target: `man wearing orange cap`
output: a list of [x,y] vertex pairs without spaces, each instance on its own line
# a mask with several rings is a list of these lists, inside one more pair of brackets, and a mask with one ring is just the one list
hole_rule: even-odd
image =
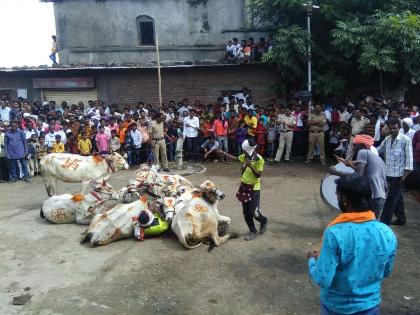
[[[342,159],[338,159],[346,165],[354,169],[357,174],[363,176],[368,180],[372,193],[373,210],[377,219],[380,217],[386,198],[386,189],[387,185],[386,180],[386,166],[382,159],[375,153],[370,150],[374,143],[374,139],[367,135],[356,135],[353,140],[353,151],[355,159],[354,161],[350,161]],[[334,175],[340,176],[351,175],[348,173],[336,171],[335,167],[330,168],[330,173]]]

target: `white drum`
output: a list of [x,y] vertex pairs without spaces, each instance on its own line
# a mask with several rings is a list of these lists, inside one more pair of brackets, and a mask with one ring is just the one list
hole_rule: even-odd
[[[322,199],[326,205],[335,210],[340,211],[336,194],[336,185],[335,180],[339,178],[339,176],[328,174],[321,180],[320,190],[320,194]],[[344,165],[345,164],[341,162],[334,166],[338,171],[348,173],[354,173],[353,169]]]

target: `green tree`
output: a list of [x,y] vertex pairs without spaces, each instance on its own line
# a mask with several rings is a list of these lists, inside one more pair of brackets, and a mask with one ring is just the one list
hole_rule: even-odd
[[294,0],[249,0],[250,10],[262,25],[275,26],[278,30],[274,38],[272,51],[265,57],[265,61],[277,64],[283,88],[292,87],[304,88],[306,84],[306,63],[307,57],[306,44],[309,39],[313,50],[313,83],[316,93],[323,95],[339,94],[352,87],[373,76],[377,78],[378,85],[382,92],[384,74],[390,74],[399,78],[404,85],[419,83],[420,55],[420,0],[323,0],[320,9],[313,13],[311,39],[305,33],[306,12],[303,4],[308,1]]

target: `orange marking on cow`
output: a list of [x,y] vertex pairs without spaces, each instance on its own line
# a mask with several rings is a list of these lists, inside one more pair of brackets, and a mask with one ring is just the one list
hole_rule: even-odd
[[208,208],[202,205],[198,204],[196,204],[193,209],[194,210],[200,212],[208,212]]
[[192,194],[192,198],[194,199],[201,198],[202,194],[201,192],[195,192]]
[[80,194],[75,194],[74,196],[73,194],[72,201],[76,202],[80,202],[85,199],[84,195]]
[[108,217],[106,213],[104,213],[101,215],[101,219],[107,219],[107,217]]
[[147,203],[148,200],[146,196],[145,195],[141,195],[143,196],[139,196],[141,197],[139,198],[141,202],[146,203]]
[[170,177],[166,175],[162,177],[165,179],[163,180],[168,180],[169,178]]
[[102,163],[104,159],[99,155],[94,155],[93,157],[93,161],[97,164],[98,164]]
[[79,167],[81,160],[77,159],[67,158],[65,162],[61,165],[62,167],[68,170],[72,168],[75,170]]
[[59,208],[52,211],[52,218],[57,222],[61,221],[62,220],[66,219],[67,216],[63,208]]
[[116,229],[112,236],[111,237],[112,240],[116,239],[116,238],[122,234],[121,231],[121,229],[120,228],[116,228]]

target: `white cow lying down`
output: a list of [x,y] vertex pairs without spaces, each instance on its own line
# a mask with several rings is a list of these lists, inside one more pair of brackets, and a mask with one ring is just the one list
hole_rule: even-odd
[[104,180],[100,183],[92,182],[91,185],[95,187],[90,193],[85,195],[81,194],[65,194],[51,197],[43,203],[40,214],[42,218],[46,218],[48,221],[59,224],[62,223],[66,223],[89,224],[94,215],[103,211],[103,207],[102,204],[107,201],[112,199],[117,200],[119,199],[119,194],[114,190],[110,184],[109,184]]
[[94,246],[106,245],[119,239],[128,238],[134,236],[134,230],[133,217],[137,216],[140,211],[148,208],[148,201],[147,196],[143,195],[132,203],[126,204],[119,204],[101,214],[95,215],[91,222],[89,227],[82,239],[81,243],[89,241],[91,246],[96,247]]
[[225,195],[219,190],[218,190],[213,182],[207,180],[200,185],[200,189],[188,190],[177,199],[175,205],[175,214],[173,218],[171,226],[172,230],[177,236],[183,246],[188,249],[192,249],[198,247],[205,241],[210,241],[211,246],[210,251],[213,246],[219,246],[231,238],[236,238],[237,234],[232,233],[219,236],[219,225],[223,225],[223,227],[226,231],[231,221],[229,217],[220,215],[218,211],[218,201],[224,199]]
[[[218,246],[237,235],[229,234],[220,237],[218,233],[219,224],[228,226],[230,222],[230,218],[222,216],[218,213],[217,207],[218,201],[224,198],[224,194],[215,188],[217,187],[210,181],[206,181],[197,189],[187,187],[182,195],[175,199],[175,215],[172,222],[172,228],[183,246],[188,249],[194,248],[202,244],[203,241],[210,241],[214,246]],[[146,195],[142,195],[138,200],[129,204],[118,205],[94,217],[86,233],[81,242],[89,241],[91,246],[105,245],[119,239],[133,237],[134,233],[134,227],[132,218],[136,216],[141,210],[149,208],[150,202]]]
[[128,165],[124,158],[119,154],[114,152],[110,156],[104,157],[98,155],[90,156],[83,156],[74,154],[62,153],[51,153],[41,159],[41,170],[45,185],[49,196],[55,195],[56,191],[57,180],[69,183],[83,183],[82,189],[82,193],[86,193],[86,189],[89,182],[93,180],[99,181],[118,170],[123,168],[128,169]]

